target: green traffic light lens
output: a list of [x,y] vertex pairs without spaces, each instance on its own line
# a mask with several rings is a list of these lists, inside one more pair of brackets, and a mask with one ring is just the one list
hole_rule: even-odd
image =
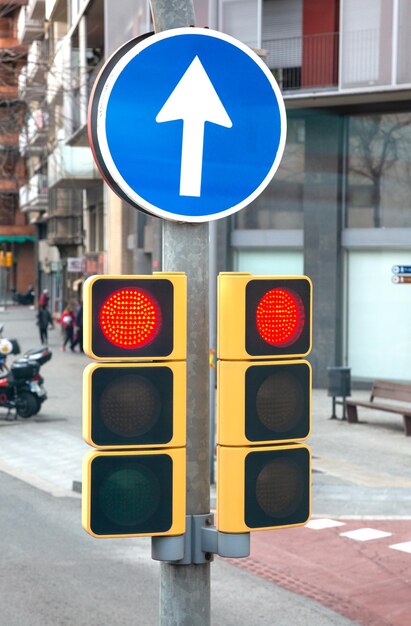
[[267,377],[262,383],[256,394],[256,410],[257,416],[265,427],[269,430],[275,433],[284,433],[289,431],[295,427],[301,419],[304,409],[304,390],[298,378],[286,371],[281,371]]
[[173,461],[169,454],[150,453],[144,454],[130,452],[130,454],[106,453],[96,456],[92,461],[90,468],[90,529],[98,536],[130,536],[148,533],[160,533],[170,530],[173,518]]
[[108,475],[101,485],[99,493],[99,499],[101,510],[107,518],[116,524],[127,527],[138,525],[148,520],[155,512],[159,504],[161,491],[159,481],[151,469],[141,465],[134,464],[133,466],[120,469]]
[[130,374],[109,382],[100,397],[100,412],[101,418],[108,430],[123,437],[135,437],[143,435],[153,428],[159,418],[161,410],[161,400],[157,389],[147,378],[137,375]]

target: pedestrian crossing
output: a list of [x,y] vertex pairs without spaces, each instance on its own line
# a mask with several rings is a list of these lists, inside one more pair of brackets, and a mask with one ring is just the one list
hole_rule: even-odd
[[[372,541],[388,537],[393,536],[393,533],[386,530],[381,530],[376,528],[364,527],[363,527],[338,533],[341,537],[350,539],[354,541],[365,542]],[[313,518],[306,524],[305,528],[316,530],[321,530],[346,526],[346,522],[341,521],[329,518]],[[389,548],[411,554],[411,540],[409,541],[388,545]],[[410,522],[410,538],[411,536],[411,520]]]

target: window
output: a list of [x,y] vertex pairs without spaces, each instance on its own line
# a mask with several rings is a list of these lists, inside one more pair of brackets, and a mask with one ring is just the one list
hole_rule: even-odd
[[348,121],[346,220],[346,227],[350,228],[411,227],[411,112],[403,113],[377,114],[350,117]]
[[305,158],[305,121],[300,118],[289,118],[288,123],[286,147],[281,163],[273,179],[268,186],[256,200],[243,210],[236,214],[236,228],[245,229],[301,229],[303,225],[303,197]]

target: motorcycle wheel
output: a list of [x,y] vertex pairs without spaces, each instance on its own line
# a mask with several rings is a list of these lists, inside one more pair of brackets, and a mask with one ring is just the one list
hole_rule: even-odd
[[33,396],[35,398],[36,406],[36,410],[35,408],[34,414],[40,413],[39,412],[41,408],[42,404],[42,403],[37,397]]
[[19,395],[16,402],[16,407],[17,413],[20,417],[24,418],[28,418],[36,413],[37,405],[36,399],[33,394],[27,391],[22,391]]

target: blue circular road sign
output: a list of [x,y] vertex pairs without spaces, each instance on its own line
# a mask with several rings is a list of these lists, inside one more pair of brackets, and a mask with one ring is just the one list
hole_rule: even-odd
[[89,105],[89,137],[96,161],[105,179],[115,192],[134,206],[162,218],[186,222],[203,222],[228,216],[246,206],[260,194],[274,176],[282,157],[286,134],[286,119],[284,103],[278,86],[267,66],[250,48],[228,35],[207,29],[193,28],[179,28],[132,40],[119,49],[106,63],[94,86]]

